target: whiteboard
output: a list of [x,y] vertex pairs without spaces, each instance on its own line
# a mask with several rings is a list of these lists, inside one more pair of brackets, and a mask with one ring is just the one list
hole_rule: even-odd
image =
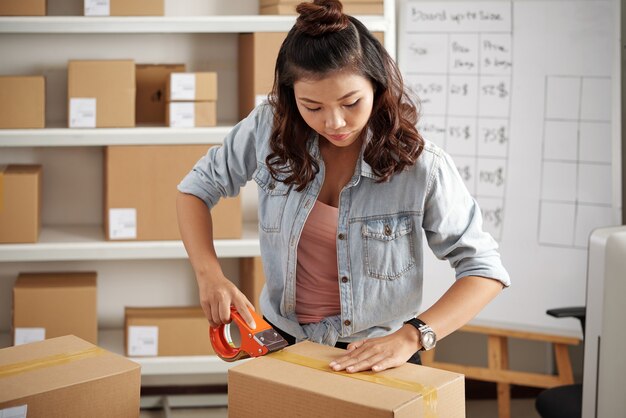
[[[511,276],[512,285],[480,313],[474,321],[516,328],[580,334],[580,326],[576,320],[554,319],[545,314],[546,309],[585,304],[587,249],[588,236],[595,227],[619,224],[619,210],[615,193],[619,181],[614,140],[613,109],[615,85],[611,69],[615,67],[614,46],[617,42],[616,2],[600,1],[477,1],[455,2],[405,0],[400,3],[398,43],[398,62],[406,83],[419,98],[422,114],[418,127],[425,138],[436,143],[451,154],[468,189],[479,203],[483,212],[484,226],[499,243],[503,261]],[[447,262],[436,260],[430,251],[425,250],[423,310],[433,304],[450,286],[455,275]]]

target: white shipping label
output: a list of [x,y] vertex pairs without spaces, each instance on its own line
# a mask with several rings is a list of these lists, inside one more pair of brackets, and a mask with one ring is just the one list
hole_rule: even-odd
[[96,98],[70,98],[70,117],[69,128],[96,128]]
[[16,327],[14,337],[14,346],[36,342],[45,340],[45,328],[39,327]]
[[110,16],[110,0],[84,0],[84,16]]
[[169,125],[170,127],[183,128],[191,128],[195,127],[195,104],[192,102],[170,102],[169,105],[169,119],[170,117]]
[[172,73],[170,80],[170,100],[195,100],[196,95],[195,93],[196,85],[195,73]]
[[21,405],[19,406],[2,409],[0,409],[0,418],[26,418],[27,416],[27,405]]
[[158,356],[158,326],[129,326],[128,333],[128,352],[129,356]]
[[135,208],[111,208],[109,211],[109,237],[111,240],[124,239],[137,239],[137,212]]
[[259,94],[255,96],[255,107],[258,106],[264,102],[268,99],[268,96],[263,94]]

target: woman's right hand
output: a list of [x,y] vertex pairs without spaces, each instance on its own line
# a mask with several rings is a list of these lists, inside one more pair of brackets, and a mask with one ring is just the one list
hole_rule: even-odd
[[224,275],[208,278],[198,278],[200,302],[202,307],[211,327],[216,328],[223,324],[231,323],[230,307],[233,305],[250,328],[255,329],[256,324],[248,309],[254,310],[254,307],[243,293],[229,280]]

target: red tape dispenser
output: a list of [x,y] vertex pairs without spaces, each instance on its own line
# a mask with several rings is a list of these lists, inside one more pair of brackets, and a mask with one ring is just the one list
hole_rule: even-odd
[[[222,360],[231,362],[250,357],[258,357],[274,351],[280,350],[288,345],[287,341],[253,310],[249,310],[254,319],[256,325],[256,329],[251,329],[233,305],[231,307],[231,318],[232,322],[228,324],[223,324],[216,328],[210,327],[209,332],[212,345],[215,352]],[[236,327],[230,326],[234,323]]]

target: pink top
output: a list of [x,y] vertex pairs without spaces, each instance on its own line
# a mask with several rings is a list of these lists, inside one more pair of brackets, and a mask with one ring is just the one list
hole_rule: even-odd
[[297,250],[296,291],[296,313],[300,323],[307,323],[318,322],[328,316],[340,314],[340,303],[338,277],[336,239],[338,220],[338,208],[316,201],[304,226]]

